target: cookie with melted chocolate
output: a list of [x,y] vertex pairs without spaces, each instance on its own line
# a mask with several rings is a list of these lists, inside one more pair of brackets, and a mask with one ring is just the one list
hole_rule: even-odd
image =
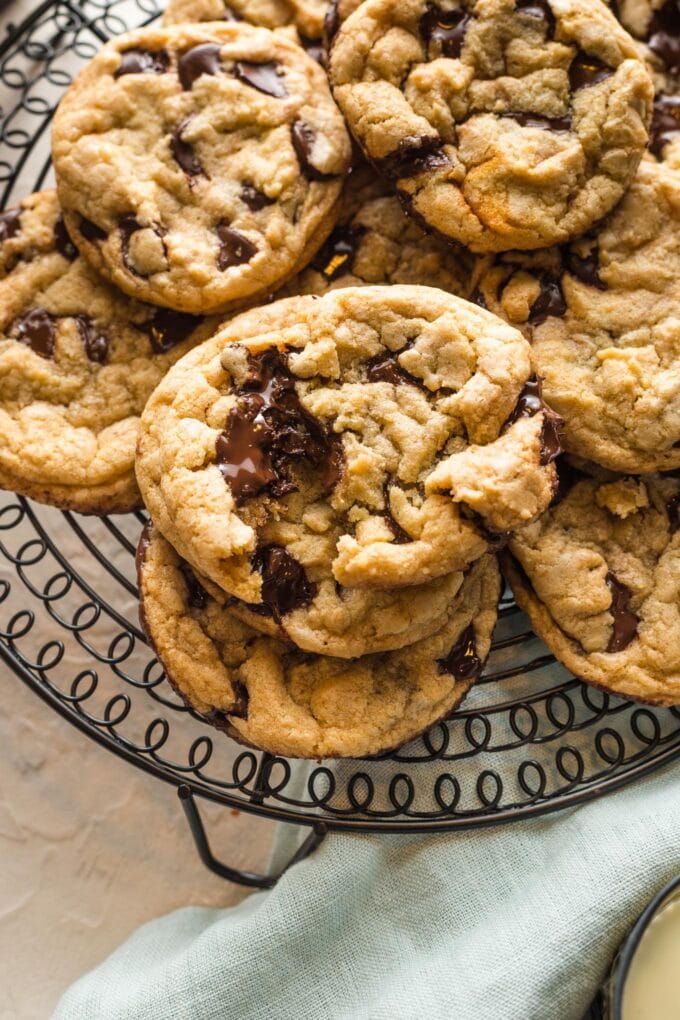
[[519,604],[528,614],[534,629],[555,655],[576,676],[623,697],[663,706],[680,705],[680,533],[675,509],[680,498],[680,480],[669,476],[649,475],[642,478],[620,477],[604,480],[577,478],[562,499],[537,521],[513,535],[503,565]]
[[654,87],[635,44],[603,4],[572,0],[557,4],[508,0],[367,0],[336,30],[328,66],[335,96],[362,151],[395,186],[408,211],[430,229],[479,253],[514,249],[531,250],[565,242],[586,232],[622,199],[645,149]]
[[345,657],[400,647],[433,632],[464,570],[496,543],[494,538],[537,516],[552,500],[557,482],[554,461],[559,451],[559,423],[531,383],[530,349],[519,333],[486,312],[434,288],[402,286],[333,289],[322,296],[293,297],[239,316],[169,373],[148,404],[140,433],[137,475],[152,518],[177,551],[199,571],[241,603],[234,610],[256,628],[285,634],[303,649]]
[[678,316],[680,265],[680,179],[672,168],[645,159],[625,199],[597,229],[570,245],[535,253],[512,253],[480,259],[473,273],[473,288],[486,307],[522,330],[531,343],[535,369],[543,381],[544,398],[564,418],[564,449],[612,470],[637,473],[680,468],[680,323]]
[[67,232],[55,191],[45,191],[28,197],[16,208],[0,213],[0,486],[45,502],[85,513],[127,512],[141,503],[133,466],[138,419],[146,400],[172,363],[210,330],[196,317],[150,307],[127,297],[102,280],[78,254]]
[[113,40],[86,66],[61,101],[54,123],[53,150],[58,189],[68,229],[77,247],[98,271],[131,296],[188,314],[223,312],[262,300],[308,262],[333,226],[350,157],[350,141],[320,65],[286,35],[238,20],[142,29]]
[[500,580],[495,558],[487,554],[471,568],[457,594],[450,599],[437,633],[400,651],[368,655],[350,661],[303,653],[283,640],[266,637],[238,619],[229,605],[201,587],[202,596],[196,600],[197,582],[190,569],[155,529],[145,538],[139,559],[139,583],[144,627],[172,685],[194,711],[238,741],[282,756],[319,759],[376,755],[401,746],[451,714],[478,679],[487,656],[496,619]]

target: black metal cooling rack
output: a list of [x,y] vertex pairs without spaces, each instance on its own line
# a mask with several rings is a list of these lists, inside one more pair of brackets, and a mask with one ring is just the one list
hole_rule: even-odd
[[[172,693],[138,626],[133,559],[143,514],[97,520],[45,508],[0,492],[0,657],[31,689],[89,737],[141,769],[177,787],[203,861],[220,875],[247,885],[270,887],[277,878],[235,871],[214,859],[193,797],[198,796],[273,819],[311,827],[295,861],[311,851],[329,830],[388,832],[436,832],[496,824],[572,806],[623,785],[680,756],[680,710],[662,711],[630,704],[583,685],[554,662],[508,595],[504,596],[492,653],[483,677],[460,712],[399,752],[379,759],[309,765],[241,749],[193,715]],[[112,35],[154,20],[162,5],[152,0],[82,0],[78,2],[43,2],[20,24],[10,26],[0,46],[0,182],[3,208],[49,181],[49,125],[58,99],[78,68]]]

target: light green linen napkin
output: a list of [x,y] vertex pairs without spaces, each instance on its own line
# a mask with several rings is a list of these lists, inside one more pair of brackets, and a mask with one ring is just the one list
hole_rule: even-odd
[[680,769],[676,766],[606,798],[542,819],[482,831],[424,837],[331,835],[312,857],[291,869],[272,892],[257,894],[231,910],[185,909],[142,927],[113,956],[67,991],[54,1016],[59,1020],[312,1020],[334,1018],[445,1018],[449,1020],[581,1020],[626,930],[653,894],[680,870]]

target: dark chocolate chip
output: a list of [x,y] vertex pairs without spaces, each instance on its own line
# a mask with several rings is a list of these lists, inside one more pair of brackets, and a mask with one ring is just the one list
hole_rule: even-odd
[[555,31],[555,18],[548,0],[516,0],[515,9],[520,13],[538,21],[544,21],[546,25],[546,38],[553,38]]
[[198,580],[189,564],[182,559],[179,564],[179,569],[185,583],[187,594],[187,603],[189,607],[198,610],[202,610],[206,608],[209,602],[209,595]]
[[221,48],[218,44],[204,43],[191,48],[179,57],[177,67],[179,79],[183,90],[186,91],[191,89],[195,81],[203,75],[215,76],[221,72],[220,52]]
[[395,544],[407,544],[413,541],[411,537],[399,524],[392,515],[390,507],[391,505],[389,491],[389,486],[385,485],[384,496],[385,506],[384,517],[385,521],[393,535]]
[[91,361],[101,364],[105,363],[108,353],[108,339],[106,335],[97,329],[93,321],[89,316],[84,315],[80,315],[75,317],[77,325],[88,359]]
[[189,179],[189,184],[193,185],[197,178],[208,176],[197,158],[192,144],[181,137],[191,118],[186,118],[177,125],[171,137],[171,150],[174,158]]
[[323,39],[317,38],[309,38],[300,34],[300,41],[304,49],[308,55],[323,67],[327,66],[326,65],[327,54]]
[[307,178],[312,181],[322,181],[330,179],[337,175],[320,172],[311,162],[312,155],[316,138],[316,133],[312,126],[303,121],[298,120],[293,123],[291,129],[292,143],[301,169]]
[[56,318],[44,308],[34,308],[13,322],[10,328],[10,335],[31,348],[35,353],[44,358],[49,359],[53,358],[56,339]]
[[129,245],[132,234],[144,228],[133,215],[128,215],[119,220],[119,229],[121,237],[121,246],[123,262],[127,269],[135,275],[139,276],[141,275],[131,264],[129,260]]
[[540,465],[546,466],[556,459],[562,453],[561,436],[563,419],[545,403],[542,397],[542,383],[540,379],[534,378],[526,383],[521,393],[516,407],[504,425],[503,431],[507,430],[511,425],[521,418],[532,417],[539,413],[543,413],[543,424],[540,439]]
[[448,655],[438,660],[438,666],[440,673],[447,673],[453,676],[455,680],[464,681],[476,680],[482,672],[483,664],[477,652],[474,627],[470,623],[462,633],[451,649]]
[[661,158],[664,146],[680,136],[680,96],[670,95],[660,93],[655,96],[649,135],[649,148],[657,158]]
[[335,228],[310,264],[314,269],[323,274],[327,282],[331,282],[352,271],[359,243],[365,231],[363,227],[355,228],[348,225]]
[[8,210],[0,214],[0,243],[1,243],[15,236],[19,232],[22,209],[20,207]]
[[234,703],[226,715],[236,718],[243,719],[247,719],[249,707],[249,694],[245,685],[241,682],[237,680],[233,680],[232,685],[234,696]]
[[376,162],[378,170],[389,178],[397,180],[414,176],[446,165],[450,162],[443,150],[443,141],[440,137],[418,136],[406,136],[400,142],[396,149],[387,156]]
[[397,361],[400,352],[379,354],[370,360],[367,366],[367,378],[369,382],[386,382],[396,385],[407,383],[415,384],[417,381],[404,370]]
[[524,127],[538,128],[556,133],[566,132],[570,131],[572,126],[571,117],[567,116],[560,118],[548,118],[540,115],[519,111],[521,112],[506,112],[501,114],[502,118],[512,119]]
[[161,75],[168,71],[170,64],[170,59],[166,50],[162,49],[154,51],[138,48],[133,48],[122,53],[120,64],[114,74],[115,80],[127,74],[144,74]]
[[79,230],[82,236],[87,240],[93,243],[99,241],[106,240],[108,236],[107,232],[90,220],[80,216],[79,225]]
[[540,291],[529,312],[529,323],[534,326],[542,325],[549,317],[563,317],[567,309],[566,303],[559,279],[544,273],[539,279]]
[[295,380],[288,368],[287,354],[275,348],[270,348],[258,354],[249,356],[250,374],[237,392],[238,400],[229,413],[225,429],[218,437],[216,443],[217,462],[225,479],[229,484],[236,502],[240,503],[265,491],[278,498],[298,489],[291,475],[292,466],[302,460],[319,471],[324,490],[330,491],[337,484],[342,470],[342,449],[340,441],[328,428],[305,410],[299,400],[295,386]]
[[338,32],[340,27],[339,0],[332,0],[324,19],[324,37],[327,48],[329,48]]
[[648,25],[648,44],[653,53],[662,61],[668,70],[674,74],[680,74],[680,11],[677,0],[668,0],[665,4],[653,13]]
[[55,224],[53,232],[55,247],[58,252],[69,261],[74,261],[78,256],[78,252],[67,231],[63,217],[59,216]]
[[579,255],[570,247],[564,251],[564,260],[567,270],[580,281],[599,290],[606,290],[607,286],[599,276],[599,254],[596,240],[594,240],[592,249],[586,256]]
[[235,74],[237,78],[246,84],[267,95],[277,98],[282,98],[288,95],[283,79],[283,68],[276,62],[272,61],[260,63],[242,60],[235,63]]
[[474,16],[461,8],[444,10],[434,3],[429,3],[420,21],[420,33],[429,50],[433,51],[432,55],[456,58],[460,56],[467,29]]
[[150,320],[137,327],[148,336],[152,347],[155,353],[165,353],[186,339],[201,324],[203,318],[165,308],[159,308]]
[[316,595],[317,588],[315,584],[309,581],[301,564],[283,548],[275,545],[271,545],[258,550],[254,558],[253,566],[262,576],[262,601],[277,621],[294,610],[308,605]]
[[619,652],[626,648],[636,637],[640,620],[638,616],[630,609],[631,590],[610,571],[606,575],[606,583],[612,595],[612,602],[609,610],[613,617],[613,631],[607,649],[611,653]]
[[257,247],[246,237],[225,223],[217,225],[216,232],[221,245],[217,260],[218,267],[222,272],[231,267],[241,265],[249,262],[257,252]]
[[241,189],[240,198],[251,211],[258,211],[274,203],[275,200],[270,198],[264,193],[252,185],[244,184]]
[[576,91],[599,83],[614,74],[613,69],[598,59],[580,50],[573,59],[569,69],[569,81],[571,90]]

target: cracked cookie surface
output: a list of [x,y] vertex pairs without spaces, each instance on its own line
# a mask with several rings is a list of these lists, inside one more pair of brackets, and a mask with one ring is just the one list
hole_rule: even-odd
[[534,629],[561,662],[577,676],[621,696],[664,706],[680,704],[680,535],[678,514],[680,509],[680,478],[653,475],[642,478],[620,478],[604,481],[587,478],[578,479],[563,500],[512,538],[504,565],[519,605],[527,611]]
[[608,212],[624,194],[646,146],[653,86],[635,44],[603,4],[589,0],[441,0],[367,0],[339,27],[329,55],[330,75],[336,97],[363,152],[392,179],[410,212],[432,228],[478,252],[541,248],[577,237]]
[[299,647],[345,657],[402,646],[436,629],[442,608],[467,565],[498,543],[498,536],[537,516],[552,500],[556,476],[553,460],[559,450],[555,417],[531,390],[529,349],[521,334],[469,303],[428,287],[398,286],[339,289],[325,295],[290,298],[239,316],[170,371],[147,405],[138,449],[137,472],[144,499],[156,525],[184,558],[217,585],[252,608],[239,610],[256,626],[270,630],[276,623]]
[[0,213],[0,486],[45,502],[85,513],[125,512],[142,503],[134,476],[134,457],[138,420],[147,399],[172,363],[210,330],[200,318],[151,307],[127,298],[98,277],[77,252],[68,235],[54,190],[30,195],[19,207]]
[[486,556],[471,567],[459,593],[450,600],[439,632],[400,651],[369,655],[351,662],[303,653],[286,642],[266,637],[239,621],[230,609],[214,599],[156,530],[143,536],[138,557],[142,621],[170,682],[194,710],[237,740],[275,754],[306,758],[373,756],[396,748],[416,737],[454,710],[479,676],[487,656],[496,619],[501,580],[494,556]]
[[466,296],[468,286],[470,257],[426,233],[407,215],[389,185],[364,163],[351,171],[345,185],[338,222],[307,268],[291,280],[279,296],[298,294],[321,294],[338,287],[384,284],[415,284],[433,286],[459,296]]
[[309,260],[333,224],[350,153],[349,138],[321,67],[286,37],[242,23],[213,23],[141,30],[113,40],[82,71],[61,101],[54,123],[53,151],[60,198],[71,237],[93,265],[131,296],[191,313],[229,310],[270,293]]
[[678,314],[680,267],[680,179],[675,171],[645,160],[624,200],[598,230],[566,247],[533,254],[516,253],[480,260],[473,278],[474,297],[529,336],[536,372],[542,377],[545,399],[564,419],[564,446],[568,451],[614,470],[636,473],[680,468],[680,321]]

